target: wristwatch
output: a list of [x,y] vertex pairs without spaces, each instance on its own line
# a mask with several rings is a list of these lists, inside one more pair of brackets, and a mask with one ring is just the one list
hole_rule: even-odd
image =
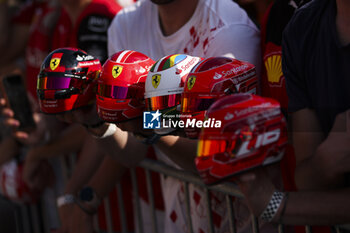
[[76,202],[79,207],[85,212],[90,215],[94,215],[97,211],[100,204],[101,204],[101,200],[95,192],[92,187],[84,187],[79,193],[78,198]]
[[75,203],[75,196],[72,194],[65,194],[63,195],[58,197],[56,201],[57,207],[60,208],[61,206]]

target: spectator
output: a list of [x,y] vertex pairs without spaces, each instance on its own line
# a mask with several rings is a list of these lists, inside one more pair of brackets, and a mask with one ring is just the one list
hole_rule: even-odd
[[[287,109],[291,112],[293,141],[296,159],[296,169],[295,180],[299,192],[289,192],[289,198],[282,200],[271,221],[295,225],[301,224],[318,225],[330,225],[346,223],[350,222],[349,206],[349,173],[350,169],[348,159],[349,150],[347,141],[349,140],[349,101],[347,70],[348,53],[347,46],[349,42],[349,32],[344,25],[348,21],[349,2],[340,0],[333,1],[315,0],[298,10],[293,17],[284,32],[282,45],[283,67],[283,72],[285,76],[289,103]],[[275,188],[261,170],[241,177],[241,186],[255,214],[260,215],[268,205]],[[254,194],[257,185],[264,188],[264,195],[258,197]]]
[[[31,32],[26,54],[27,76],[27,85],[29,92],[36,96],[36,79],[42,60],[51,49],[64,46],[80,47],[90,52],[103,60],[107,58],[107,46],[106,42],[107,38],[106,34],[109,23],[116,13],[120,8],[113,0],[93,0],[65,1],[61,0],[62,7],[57,9],[59,18],[53,23],[48,25],[53,26],[51,31],[43,30],[48,17],[45,16],[51,14],[43,14],[35,23]],[[80,144],[82,148],[85,137],[80,137],[86,130],[80,126],[72,126],[72,129],[67,129],[73,136],[68,137],[64,132],[61,140],[55,140],[59,144],[55,145],[51,144],[40,151],[41,152],[46,151],[50,148],[57,148],[63,140],[69,140],[70,137],[82,139]],[[40,155],[38,148],[34,148],[29,154],[31,158],[32,165],[41,158],[42,154]],[[16,136],[22,139],[31,140],[33,139],[32,135],[22,132],[17,131]],[[74,176],[72,183],[79,182],[74,185],[68,186],[79,189],[79,183],[83,183],[82,176]],[[13,119],[9,119],[6,121],[14,126],[19,124]],[[6,109],[7,115],[12,117],[12,112]],[[28,161],[26,167],[32,167]],[[56,151],[51,155],[58,155]],[[62,150],[67,152],[68,147]],[[61,130],[53,130],[57,132],[61,132]],[[46,122],[43,119],[40,123]],[[95,150],[86,150],[92,152]],[[33,11],[36,12],[43,12],[41,11]],[[35,159],[36,155],[39,158]],[[65,145],[70,144],[66,142]],[[79,145],[73,145],[78,147]]]
[[[288,98],[285,85],[286,83],[282,70],[282,33],[284,29],[297,8],[310,1],[306,0],[301,1],[295,0],[276,0],[271,3],[262,21],[261,30],[262,54],[264,63],[263,64],[262,81],[261,79],[262,89],[262,96],[273,98],[279,101],[283,112],[288,119],[287,108]],[[290,139],[290,141],[287,145],[284,156],[280,164],[283,181],[283,187],[285,191],[295,191],[296,189],[294,178],[295,172],[295,159],[294,150]],[[329,232],[330,228],[325,227],[319,228],[313,227],[312,232]],[[305,232],[305,226],[295,227],[297,232]]]

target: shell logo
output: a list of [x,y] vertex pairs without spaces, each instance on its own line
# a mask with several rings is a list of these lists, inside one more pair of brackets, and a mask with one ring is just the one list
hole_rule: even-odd
[[280,84],[281,78],[283,76],[281,59],[281,55],[273,55],[269,57],[268,57],[265,62],[265,67],[267,72],[267,76],[269,83],[276,84]]

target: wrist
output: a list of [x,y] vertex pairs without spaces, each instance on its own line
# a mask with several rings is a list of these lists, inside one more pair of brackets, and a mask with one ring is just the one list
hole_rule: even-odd
[[279,224],[283,224],[283,218],[286,211],[287,205],[288,200],[290,192],[286,192],[282,203],[281,202],[281,206],[278,210],[275,216],[272,220],[274,222],[278,222]]
[[272,195],[269,202],[259,217],[265,221],[270,222],[273,220],[277,219],[281,220],[281,218],[285,203],[288,196],[287,193],[276,191],[272,194]]
[[79,192],[78,197],[76,203],[83,211],[89,215],[93,215],[98,211],[98,207],[99,207],[102,201],[102,200],[96,193],[93,188],[89,187],[85,187]]
[[134,136],[137,140],[146,145],[152,145],[157,143],[161,137],[161,135],[154,133],[153,133],[149,135],[145,135],[141,134],[133,133]]
[[109,123],[103,123],[105,124],[98,126],[100,127],[92,128],[87,128],[88,132],[94,137],[98,139],[102,139],[113,135],[117,130],[118,129],[115,124]]

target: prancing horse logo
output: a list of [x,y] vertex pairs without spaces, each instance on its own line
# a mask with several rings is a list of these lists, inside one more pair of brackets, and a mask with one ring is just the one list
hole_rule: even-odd
[[54,70],[59,66],[60,62],[61,59],[59,58],[52,58],[50,62],[50,66],[51,70]]
[[152,76],[152,84],[154,88],[157,88],[158,87],[160,82],[161,76],[160,74],[156,74]]
[[191,90],[192,89],[194,85],[196,80],[196,76],[191,76],[188,78],[187,85],[188,90]]
[[114,65],[112,69],[112,75],[115,79],[116,78],[122,73],[123,67],[119,65]]

